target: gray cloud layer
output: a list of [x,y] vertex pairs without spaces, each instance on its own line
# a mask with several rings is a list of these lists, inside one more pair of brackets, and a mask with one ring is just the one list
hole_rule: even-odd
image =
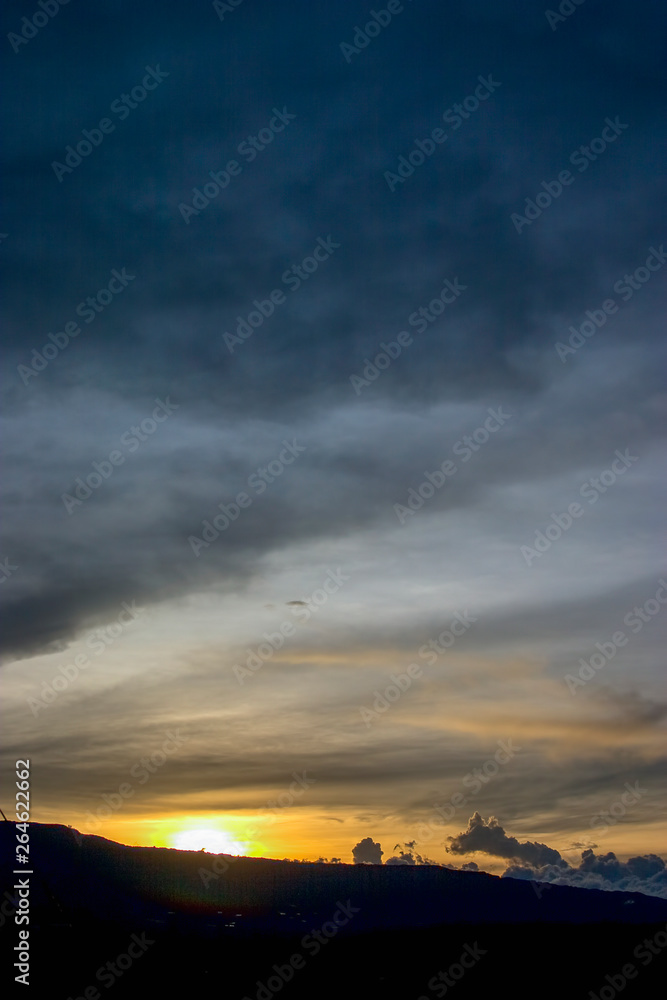
[[[339,49],[364,12],[350,5],[321,14],[298,2],[288,25],[279,9],[262,2],[221,24],[209,6],[197,12],[121,4],[122,33],[104,11],[58,17],[7,65],[24,110],[9,114],[7,193],[6,391],[12,488],[5,500],[5,548],[24,569],[10,597],[10,649],[22,654],[69,637],[91,617],[108,615],[127,595],[128,580],[141,600],[155,601],[222,576],[234,588],[256,570],[256,558],[295,538],[330,536],[375,522],[384,500],[391,504],[438,455],[405,416],[443,401],[504,404],[517,412],[517,423],[482,472],[455,485],[447,502],[464,506],[483,487],[576,466],[577,457],[606,461],[618,445],[645,446],[656,434],[658,275],[583,350],[612,349],[628,337],[650,357],[609,407],[585,392],[554,407],[544,398],[567,374],[552,345],[611,293],[611,283],[640,264],[662,234],[654,223],[664,196],[654,158],[655,138],[664,136],[659,95],[658,4],[644,4],[629,27],[622,4],[605,4],[603,32],[593,3],[556,34],[530,6],[500,16],[491,4],[446,13],[435,3],[418,5],[347,65]],[[264,461],[282,437],[341,406],[359,430],[354,436],[331,429],[314,441],[298,470],[238,524],[225,554],[195,567],[182,542],[219,502],[234,496],[254,467],[245,450],[261,419],[269,422]],[[181,410],[93,498],[68,521],[58,496],[108,454],[121,433],[167,395]],[[607,116],[619,116],[629,127],[532,226],[517,234],[509,216],[568,164],[569,152],[598,135]],[[104,284],[112,267],[126,267],[137,278],[45,370],[24,385],[16,370],[75,314],[77,304]],[[177,207],[270,118],[275,105],[297,116],[218,198],[186,226]],[[157,60],[169,76],[59,185],[50,164],[105,114],[113,97],[130,89]],[[281,275],[331,233],[341,247],[231,356],[220,337],[281,283]],[[383,174],[489,73],[502,84],[393,195]],[[358,400],[348,381],[380,345],[407,326],[415,342]],[[447,275],[469,286],[460,299],[422,333],[406,325],[410,315],[433,298]],[[404,425],[398,434],[364,405],[386,404]],[[255,32],[258,17],[267,18],[266,35]],[[597,440],[580,429],[598,422]],[[114,56],[98,58],[99,39]]]

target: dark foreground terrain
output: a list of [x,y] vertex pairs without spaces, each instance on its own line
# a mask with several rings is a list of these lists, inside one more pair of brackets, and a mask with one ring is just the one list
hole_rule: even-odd
[[21,876],[13,876],[14,825],[3,822],[0,826],[2,894],[0,929],[3,993],[61,1000],[80,998],[189,997],[259,1000],[309,998],[481,998],[500,992],[512,998],[652,999],[662,996],[667,969],[667,901],[641,894],[545,886],[483,874],[438,868],[304,864],[148,848],[130,848],[61,827],[31,824],[30,924],[30,987],[14,984],[18,927],[13,917],[19,902],[13,886]]

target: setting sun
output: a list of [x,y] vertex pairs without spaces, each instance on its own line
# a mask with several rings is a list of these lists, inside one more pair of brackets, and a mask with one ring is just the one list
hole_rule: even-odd
[[182,831],[173,835],[171,839],[172,846],[180,850],[203,851],[210,853],[239,855],[244,853],[245,844],[234,840],[228,833],[223,830],[212,828],[196,828]]

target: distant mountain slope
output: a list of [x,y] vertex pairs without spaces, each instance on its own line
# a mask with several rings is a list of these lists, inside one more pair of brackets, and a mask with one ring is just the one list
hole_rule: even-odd
[[[251,927],[284,931],[318,919],[324,921],[340,902],[350,901],[360,911],[349,924],[349,933],[378,929],[482,922],[513,923],[531,921],[575,923],[617,922],[634,923],[667,922],[667,901],[637,893],[611,892],[562,886],[543,885],[481,873],[426,866],[335,865],[234,857],[157,848],[127,847],[96,836],[81,835],[66,827],[34,824],[30,825],[31,855],[41,878],[33,880],[33,906],[58,903],[63,911],[84,911],[99,919],[139,919],[155,926],[181,914],[208,922],[213,914],[221,924],[235,923],[226,930],[233,935]],[[13,839],[13,825],[0,823],[0,841],[4,859]]]
[[[661,994],[667,951],[667,900],[647,895],[544,885],[479,873],[424,866],[325,865],[222,856],[163,849],[127,847],[60,826],[30,824],[31,851],[30,902],[30,988],[19,995],[69,1000],[100,1000],[112,986],[114,1000],[192,997],[215,1000],[343,1000],[427,1000],[452,994],[455,1000],[477,999],[506,989],[514,1000],[588,1000],[617,993],[631,962],[636,974],[627,1000],[652,1000]],[[14,824],[0,822],[0,965],[10,983],[19,931],[12,916],[18,902],[14,887]]]

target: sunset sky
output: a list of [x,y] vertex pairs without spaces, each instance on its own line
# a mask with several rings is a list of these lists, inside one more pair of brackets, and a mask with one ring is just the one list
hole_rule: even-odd
[[[550,846],[575,865],[584,851],[667,855],[665,775],[667,568],[664,557],[665,437],[665,134],[663,5],[589,0],[551,24],[541,4],[425,0],[372,9],[358,0],[336,3],[116,3],[66,5],[29,39],[5,42],[4,199],[1,220],[4,288],[2,596],[4,600],[2,809],[13,811],[13,762],[31,759],[32,818],[132,844],[214,848],[270,857],[352,859],[352,847],[368,836],[390,857],[396,845],[435,861],[503,872],[509,862],[491,854],[447,852],[473,815],[496,818],[509,836]],[[5,37],[20,34],[25,5],[10,4],[2,14]],[[428,828],[458,793],[452,815]]]

